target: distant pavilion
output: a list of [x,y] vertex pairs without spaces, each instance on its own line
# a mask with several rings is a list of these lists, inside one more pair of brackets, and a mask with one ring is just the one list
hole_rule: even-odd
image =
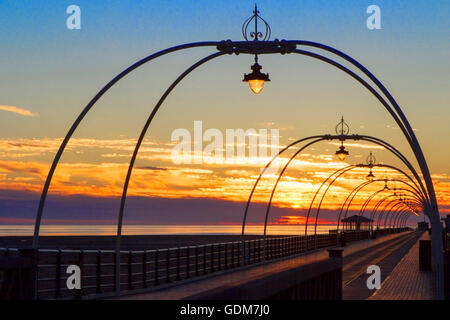
[[341,220],[342,222],[344,232],[345,231],[360,231],[365,230],[369,231],[373,228],[372,227],[373,220],[362,216],[356,215],[352,215],[354,216],[351,216]]

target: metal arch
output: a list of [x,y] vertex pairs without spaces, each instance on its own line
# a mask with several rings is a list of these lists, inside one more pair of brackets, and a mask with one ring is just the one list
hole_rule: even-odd
[[[380,179],[376,180],[370,181],[360,184],[359,186],[352,190],[352,192],[356,192],[357,193],[360,191],[366,186],[372,183],[384,181],[386,181],[385,179]],[[399,179],[391,179],[387,181],[392,181],[403,183],[410,187],[412,189],[417,192],[417,190],[411,185],[407,182]],[[350,193],[343,205],[341,209],[341,213],[348,199],[351,195],[353,193]],[[412,191],[405,188],[401,188],[397,190],[407,190],[412,192]],[[351,199],[347,208],[349,207],[354,197],[354,195]],[[391,189],[385,190],[383,187],[383,189],[379,191],[389,191],[393,189]],[[366,206],[363,211],[363,215],[366,208]],[[423,199],[421,199],[421,201],[426,201]],[[374,196],[379,193],[377,193],[372,196]],[[419,197],[420,195],[421,194],[417,195]],[[348,208],[347,211],[348,213]]]
[[372,199],[377,195],[382,192],[387,191],[384,188],[382,189],[377,191],[373,193],[367,198],[363,204],[363,205],[360,210],[359,215],[360,216],[364,216],[364,214],[365,210]]
[[393,105],[394,109],[389,105],[385,105],[404,134],[409,143],[413,143],[413,136],[415,136],[407,120],[402,111],[396,102],[388,91],[378,79],[367,69],[357,61],[351,57],[344,53],[330,46],[325,45],[320,43],[310,41],[298,40],[293,40],[285,42],[297,45],[309,46],[320,49],[334,54],[340,57],[349,62],[356,67],[372,80],[375,84],[382,92],[388,99],[391,103]]
[[[384,147],[395,155],[400,158],[405,165],[411,169],[414,175],[420,183],[420,179],[414,169],[404,156],[396,148],[392,146],[380,139],[369,136],[354,135],[348,136],[344,136],[340,135],[339,138],[369,141],[375,144],[380,145]],[[261,175],[260,175],[253,188],[249,198],[247,204],[244,214],[242,233],[242,238],[244,237],[246,216],[252,196],[258,182],[259,182]],[[381,166],[390,168],[396,170],[406,176],[416,187],[418,192],[420,193],[420,188],[414,180],[407,174],[402,170],[394,166],[375,164],[374,166]],[[278,153],[270,162],[270,163],[283,152],[288,148],[297,143],[294,142]],[[305,235],[307,232],[308,223],[311,207],[308,213],[306,222]],[[270,208],[271,203],[270,201],[266,211],[266,216],[265,220],[267,221],[268,215]],[[328,135],[323,138],[328,137],[328,140],[332,140],[335,136]],[[321,190],[322,185],[314,196],[313,201],[317,195],[317,192]],[[273,195],[276,189],[276,184],[271,194]],[[265,170],[270,164],[267,164],[263,171],[264,172]],[[266,225],[263,229],[266,230]],[[298,154],[296,153],[293,157],[294,157]],[[325,140],[327,139],[320,139]]]
[[[339,177],[344,173],[350,170],[354,167],[366,167],[369,165],[358,165],[354,166],[350,166],[342,168],[338,170],[328,177],[321,185],[316,192],[311,203],[307,216],[306,220],[305,229],[305,235],[307,235],[308,225],[311,208],[318,193],[322,187],[332,176],[341,171],[347,169],[347,170],[338,174],[327,187],[322,197],[318,208],[316,212],[315,225],[315,235],[317,230],[317,223],[321,205],[325,195],[330,187],[338,177]],[[275,184],[271,194],[270,200],[268,203],[266,211],[264,230],[264,237],[266,236],[266,232],[268,217],[270,211],[272,199],[277,187],[279,181],[285,170],[289,165],[292,160],[297,156],[299,152],[296,152],[290,159],[283,169],[278,178]],[[387,167],[395,170],[402,173],[404,175],[410,180],[411,180],[416,187],[419,188],[413,179],[407,174],[402,170],[394,166],[383,164],[376,164],[371,166],[383,167]],[[324,139],[318,139],[319,142]]]
[[408,219],[412,216],[410,215],[406,215],[405,218],[404,218],[402,223],[403,223],[405,227],[407,224]]
[[[370,220],[371,219],[373,220],[375,216],[375,213],[378,212],[378,209],[385,200],[395,196],[396,195],[390,194],[377,202],[377,203],[374,207],[370,216]],[[380,215],[382,215],[382,209],[380,212]]]
[[[387,217],[388,207],[391,206],[392,208],[392,203],[394,206],[400,204],[401,202],[396,198],[397,199],[393,199],[386,204],[380,212],[380,214],[378,217],[377,223],[377,227],[378,229],[380,227],[380,223],[382,219],[382,217],[383,219],[385,212]],[[384,228],[386,228],[386,218],[385,221]]]
[[[363,188],[368,185],[372,183],[378,182],[385,181],[385,179],[375,179],[377,180],[368,181],[364,182],[353,189],[349,194],[342,205],[341,208],[338,218],[337,230],[338,229],[339,231],[340,222],[340,218],[344,209],[345,205],[348,204],[347,205],[346,213],[345,216],[346,216],[350,206],[357,193]],[[397,179],[391,179],[387,181],[393,181],[403,183],[415,190],[414,186],[411,185],[407,182],[403,180]],[[347,204],[347,201],[349,201],[350,198],[350,202]]]
[[[392,220],[394,216],[397,211],[403,209],[408,208],[408,206],[402,201],[399,202],[399,203],[393,206],[392,207],[389,212],[391,212],[392,213],[388,221],[388,214],[386,214],[385,219],[385,224],[389,227],[387,228],[391,228]],[[394,208],[398,208],[393,213],[392,212]]]
[[305,236],[307,236],[307,230],[310,213],[312,209],[313,204],[317,196],[321,189],[328,181],[332,177],[336,174],[340,174],[342,171],[346,172],[350,170],[355,167],[357,167],[354,165],[351,165],[344,167],[337,170],[330,175],[324,180],[315,193],[311,201],[310,206],[308,210],[305,227]]
[[391,228],[398,228],[399,226],[399,221],[403,216],[405,214],[409,213],[413,214],[407,209],[402,209],[398,211],[397,212],[393,222],[392,223]]
[[[360,211],[360,216],[363,216],[364,214],[364,212],[366,208],[363,209],[362,210],[361,208],[362,212]],[[406,206],[408,205],[406,203],[402,203]],[[423,203],[421,202],[417,202],[417,204],[419,203]],[[411,190],[405,189],[406,190],[410,191]],[[418,199],[417,201],[419,201]],[[414,193],[413,194],[414,196]]]
[[60,146],[55,156],[45,182],[41,195],[36,217],[34,231],[32,246],[33,250],[38,248],[38,239],[43,210],[49,187],[54,173],[65,148],[73,134],[85,116],[93,106],[113,85],[137,68],[150,61],[169,53],[190,48],[199,47],[216,46],[220,44],[220,42],[194,42],[168,48],[150,55],[138,61],[120,73],[105,85],[84,108],[70,128]]
[[224,55],[225,53],[220,52],[216,52],[203,58],[191,66],[182,73],[176,79],[166,90],[157,103],[154,107],[147,120],[144,126],[136,143],[130,162],[127,172],[126,178],[124,184],[123,191],[121,199],[119,215],[118,219],[117,232],[118,239],[120,239],[122,227],[123,217],[124,210],[129,183],[136,158],[143,140],[152,121],[157,112],[167,97],[178,84],[189,74],[197,68],[207,62],[213,59]]
[[[363,216],[368,204],[375,195],[382,191],[385,191],[385,189],[383,189],[373,194],[367,199],[362,208],[360,211],[360,215]],[[414,198],[416,200],[423,205],[422,199],[418,198],[417,194],[411,190],[404,188],[400,188],[395,190],[400,190],[410,192],[411,194]]]
[[[337,225],[337,231],[339,231],[340,221],[341,216],[344,208],[346,204],[348,205],[346,211],[348,211],[351,203],[354,198],[359,190],[360,190],[367,185],[375,181],[367,181],[359,185],[351,191],[343,203],[341,207],[341,209],[338,216]],[[349,202],[350,196],[351,198],[350,202],[347,204],[347,202],[348,200]],[[380,181],[381,180],[376,180],[376,181]]]
[[[337,138],[340,139],[344,138],[350,140],[360,140],[369,141],[375,144],[380,145],[384,147],[389,151],[397,155],[394,150],[401,155],[401,154],[398,150],[391,146],[387,147],[384,141],[380,139],[369,139],[374,137],[366,136],[355,135],[347,136],[340,136],[324,135],[322,139],[319,139],[320,141],[325,140],[332,140]],[[266,166],[258,178],[250,194],[244,214],[242,233],[243,238],[245,230],[245,225],[247,213],[254,191],[259,181],[262,174],[266,169],[273,161],[277,157],[291,146],[296,144],[298,142],[294,142],[285,148],[276,155],[274,157]],[[420,189],[416,182],[407,174],[402,170],[396,167],[388,165],[375,164],[374,166],[383,167],[387,167],[395,170],[401,173],[407,177],[416,187],[419,193]],[[267,207],[265,221],[267,221],[269,212],[270,211],[271,201],[270,201]],[[307,232],[308,223],[311,207],[308,211],[306,222],[305,235]],[[272,191],[271,199],[276,189],[277,183]],[[322,186],[320,186],[313,199],[313,202],[317,194],[319,190],[320,192]],[[291,160],[299,153],[297,153],[289,159]],[[366,167],[368,165],[359,165],[362,167]],[[409,165],[401,159],[407,166]],[[281,174],[277,181],[281,178],[282,172]],[[266,230],[266,226],[265,224],[264,230]],[[291,162],[290,160],[287,165]],[[286,167],[282,170],[284,171]]]
[[[254,192],[261,178],[264,173],[274,160],[291,147],[299,143],[312,139],[321,137],[325,140],[342,139],[342,138],[352,140],[362,140],[371,142],[377,145],[382,146],[395,155],[408,167],[419,182],[420,184],[420,179],[415,170],[409,162],[403,155],[400,151],[386,142],[380,139],[371,136],[363,135],[365,136],[357,135],[343,135],[321,135],[319,136],[313,136],[301,139],[291,143],[275,155],[266,165],[259,175],[250,193],[244,212],[243,216],[242,231],[241,236],[243,240],[245,233],[246,220],[248,212],[249,206],[251,202]],[[407,175],[404,171],[396,168],[396,170],[400,172],[409,178],[413,183],[416,187],[420,194],[420,189],[413,179]],[[308,217],[307,220],[306,226],[308,223]],[[425,189],[422,191],[426,191]],[[267,210],[266,213],[267,216]],[[309,212],[308,215],[309,218]]]
[[401,203],[401,207],[400,205],[393,213],[391,209],[391,216],[388,223],[388,227],[392,229],[393,227],[393,222],[397,217],[400,211],[405,210],[409,209],[408,208],[404,203]]
[[[51,178],[61,155],[68,141],[81,120],[97,100],[114,84],[127,74],[141,65],[155,58],[174,51],[195,47],[208,46],[218,46],[224,42],[202,42],[186,44],[166,49],[152,55],[139,61],[124,71],[106,85],[91,101],[74,124],[62,144],[56,156],[49,174],[47,177],[46,185],[44,186],[44,190],[41,196],[41,200],[38,211],[37,222],[35,228],[35,234],[39,232],[39,227],[46,196],[51,180]],[[298,53],[309,54],[316,57],[320,57],[320,56],[303,50],[299,50]],[[314,44],[311,42],[300,41],[299,44],[308,45]],[[329,47],[322,45],[321,46],[328,51]],[[331,60],[324,57],[321,58],[331,62]],[[333,64],[337,66],[338,65],[335,61]],[[360,79],[361,81],[365,83],[364,80]],[[320,45],[316,43],[314,46]],[[351,70],[346,69],[351,73]],[[226,53],[232,53],[231,51]],[[366,82],[366,88],[368,85]]]
[[393,222],[392,228],[397,228],[401,227],[399,225],[400,218],[401,219],[406,212],[410,212],[408,210],[402,209],[401,211],[400,209],[395,217],[394,224]]
[[406,224],[407,219],[411,216],[406,214],[402,216],[399,223],[403,228],[404,226],[405,228]]
[[406,208],[404,204],[400,202],[393,206],[392,207],[387,213],[386,216],[386,221],[389,216],[389,223],[387,223],[387,228],[389,229],[393,228],[392,227],[391,223],[393,218],[397,216],[399,212],[403,211]]
[[[303,50],[297,49],[292,52],[315,58],[322,61],[330,64],[334,66],[348,74],[359,82],[365,87],[384,105],[387,110],[394,118],[394,119],[402,130],[406,137],[406,133],[403,128],[400,121],[389,105],[377,91],[372,88],[368,83],[356,74],[344,66],[331,59],[325,57],[315,53]],[[409,166],[405,163],[413,173],[416,169],[412,169],[412,165]],[[418,174],[416,177],[421,185],[422,185],[420,178],[419,179]],[[428,198],[427,192],[425,192],[426,197]],[[407,138],[409,143],[411,144],[411,141]],[[329,50],[324,49],[328,52]],[[351,59],[348,55],[347,57]],[[323,49],[325,48],[319,47]]]
[[[323,200],[328,190],[335,181],[341,174],[340,174],[333,180],[331,182],[328,186],[323,195],[316,212],[315,228],[315,232],[317,228],[317,222],[321,206]],[[375,166],[380,167],[385,167],[390,168],[402,173],[405,176],[409,179],[417,186],[414,181],[410,176],[400,169],[394,166],[389,165],[385,164],[375,164],[370,166],[375,167]],[[356,165],[356,167],[366,167],[369,165]],[[346,212],[345,217],[347,213],[348,212]]]
[[393,227],[400,227],[400,223],[402,218],[403,218],[403,215],[411,213],[412,214],[418,216],[418,214],[413,211],[409,209],[404,209],[402,213],[398,215],[396,221],[394,221],[394,223]]
[[399,216],[396,222],[396,227],[398,228],[402,228],[403,226],[402,221],[405,215],[406,215],[411,212],[407,211],[409,210],[404,210]]
[[[375,214],[375,213],[380,205],[387,199],[393,197],[397,196],[393,194],[392,194],[390,195],[389,195],[379,201],[374,208],[371,215],[371,219],[373,219],[373,218]],[[417,202],[418,205],[422,205],[423,207],[423,204],[419,202]],[[397,197],[396,199],[393,199],[399,201],[400,201]]]
[[383,143],[389,146],[389,150],[399,157],[411,172],[413,174],[420,186],[420,188],[416,184],[417,188],[417,192],[421,194],[424,198],[424,200],[429,202],[430,200],[427,193],[427,189],[423,186],[421,179],[418,174],[414,167],[412,165],[403,154],[400,153],[396,148],[384,141],[375,137],[365,136],[364,137],[370,138],[370,141],[374,143],[372,140],[378,141]]
[[409,189],[403,188],[396,188],[395,191],[401,191],[408,192],[418,201],[423,204],[423,199],[420,198],[416,193]]
[[[414,182],[410,176],[398,168],[394,167],[395,166],[385,165],[376,165],[383,167],[383,166],[388,167],[397,171],[398,171],[408,178],[409,180]],[[398,180],[404,183],[405,183],[416,191],[419,192],[417,189],[405,182],[401,180]],[[350,202],[347,207],[347,209],[344,218],[346,217],[349,207],[351,203],[352,202]]]
[[270,208],[274,194],[274,193],[279,182],[280,181],[283,174],[288,167],[291,162],[298,154],[311,145],[315,143],[323,140],[323,138],[319,139],[317,139],[310,142],[296,151],[283,168],[278,177],[276,181],[270,197],[266,211],[264,229],[264,240],[266,237],[266,233],[268,217],[268,212]]
[[393,115],[394,118],[407,139],[422,171],[425,182],[427,186],[427,190],[432,202],[432,208],[437,213],[437,217],[433,217],[439,219],[438,210],[434,188],[428,166],[420,146],[413,130],[402,110],[390,93],[378,79],[367,69],[356,60],[344,53],[332,47],[318,43],[309,41],[298,41],[295,40],[286,42],[298,45],[312,46],[330,52],[339,56],[355,66],[370,78],[389,100],[400,118],[400,119]]
[[[298,40],[280,41],[269,41],[261,47],[260,42],[256,41],[254,46],[249,47],[246,52],[244,47],[243,53],[286,53],[291,51],[290,45],[301,45],[315,47],[332,53],[344,59],[354,65],[373,81],[376,85],[389,100],[396,112],[390,106],[386,106],[408,141],[419,165],[427,188],[426,194],[430,197],[430,202],[427,206],[426,210],[430,209],[430,220],[434,226],[432,229],[432,235],[435,245],[433,249],[438,276],[439,280],[443,275],[443,260],[441,255],[442,245],[440,238],[441,229],[439,212],[434,188],[428,166],[422,150],[414,133],[408,121],[403,112],[395,100],[384,86],[373,74],[357,61],[344,53],[332,47],[315,42]],[[116,82],[124,76],[142,64],[157,57],[153,55],[148,58],[143,59],[121,73],[103,88],[85,108],[70,129],[59,149],[54,159],[45,183],[43,192],[42,193],[35,225],[35,233],[33,239],[33,248],[37,248],[37,241],[42,213],[51,179],[56,168],[58,162],[70,138],[78,125],[95,102]],[[219,51],[219,44],[223,45],[222,49],[228,51],[227,53],[239,52],[238,48],[235,52],[234,47],[240,42],[224,41],[220,43],[214,42],[204,42],[193,44],[188,44],[163,50],[155,55],[159,56],[174,51],[196,46],[212,46],[217,45]],[[441,298],[443,294],[442,283],[438,281],[438,294]],[[263,48],[271,44],[276,46],[276,48]]]
[[[372,211],[370,218],[371,219],[373,220],[376,212],[377,212],[380,205],[387,199],[393,197],[397,196],[393,194],[391,194],[378,201],[376,205],[375,205],[373,210]],[[382,215],[382,214],[383,209],[380,214]],[[398,200],[397,198],[396,200]]]
[[[394,119],[397,123],[408,141],[412,150],[421,169],[423,178],[427,187],[427,193],[431,202],[427,204],[425,210],[430,210],[429,217],[432,227],[433,254],[435,267],[437,293],[440,300],[444,298],[443,278],[444,276],[443,266],[444,262],[442,252],[443,245],[441,240],[442,226],[440,222],[440,216],[435,192],[429,168],[424,155],[422,149],[412,128],[406,117],[400,107],[387,89],[373,74],[356,60],[344,53],[332,47],[324,45],[319,43],[307,41],[289,41],[289,43],[314,47],[319,48],[337,55],[341,57],[349,62],[360,70],[373,81],[376,85],[388,99],[394,108],[400,119],[395,115],[391,113]],[[389,106],[388,111],[392,109]]]
[[129,183],[134,166],[141,144],[154,117],[167,97],[178,84],[188,75],[194,70],[205,63],[215,58],[225,55],[223,52],[217,52],[203,58],[191,66],[178,76],[175,80],[166,90],[152,110],[141,132],[134,149],[127,172],[123,188],[117,225],[116,248],[116,286],[117,296],[120,296],[120,256],[121,238],[123,219],[125,205]]
[[[323,200],[329,189],[339,177],[346,173],[354,168],[358,168],[362,166],[367,166],[365,165],[356,165],[354,166],[349,166],[349,168],[348,169],[341,172],[335,176],[327,186],[322,196],[317,209],[316,211],[316,215],[314,223],[314,235],[316,235],[317,227],[317,223],[321,206],[323,202]],[[308,212],[308,216],[306,225],[306,229],[307,230],[308,225],[309,211]],[[310,207],[311,209],[314,199],[313,200]],[[315,248],[316,246],[316,240],[318,239],[315,239]],[[305,235],[306,233],[306,232],[305,230]]]
[[[385,211],[386,213],[384,223],[385,228],[387,224],[388,214],[388,213],[392,211],[394,207],[399,206],[397,205],[402,205],[407,208],[407,207],[404,202],[398,199],[393,199],[385,205],[379,217],[377,225],[378,225],[382,218],[382,215]],[[390,206],[393,202],[394,203],[388,211],[386,211],[386,208]]]
[[251,191],[248,199],[246,205],[243,216],[242,229],[241,236],[244,237],[245,233],[246,220],[250,203],[251,203],[252,198],[256,188],[263,175],[267,169],[272,163],[274,160],[291,147],[299,143],[309,140],[314,139],[321,138],[324,136],[322,135],[315,135],[317,136],[312,136],[300,139],[291,143],[277,153],[266,165],[260,173]]

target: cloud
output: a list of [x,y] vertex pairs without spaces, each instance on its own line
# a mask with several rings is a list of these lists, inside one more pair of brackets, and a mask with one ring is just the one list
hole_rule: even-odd
[[166,168],[164,168],[152,166],[145,166],[141,167],[138,167],[138,169],[145,170],[151,170],[162,171],[169,170]]
[[13,106],[1,105],[0,106],[0,110],[6,111],[22,115],[32,117],[37,117],[40,115],[37,113],[35,113],[25,109]]

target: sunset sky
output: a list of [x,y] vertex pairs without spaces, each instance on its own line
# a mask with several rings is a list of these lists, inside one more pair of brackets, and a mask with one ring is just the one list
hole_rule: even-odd
[[[195,41],[242,40],[241,24],[253,11],[254,1],[107,1],[20,1],[0,2],[0,212],[0,224],[33,223],[42,188],[52,160],[67,130],[90,99],[112,78],[137,60],[167,47]],[[125,224],[229,224],[240,223],[247,198],[260,170],[270,158],[235,157],[223,164],[175,164],[171,156],[175,143],[171,139],[173,130],[183,128],[193,133],[194,121],[203,121],[203,131],[214,127],[225,135],[226,129],[279,129],[281,147],[305,136],[332,133],[342,115],[350,127],[350,132],[376,136],[396,146],[418,167],[404,137],[392,118],[368,91],[342,72],[310,58],[292,54],[259,56],[259,62],[271,78],[260,95],[254,95],[242,80],[243,74],[249,72],[254,57],[247,55],[228,55],[217,58],[194,71],[170,95],[153,121],[139,153],[129,188]],[[263,1],[258,2],[260,13],[270,24],[273,38],[311,40],[333,46],[354,57],[375,74],[391,92],[406,114],[421,144],[434,179],[441,215],[450,214],[450,174],[449,41],[449,3],[444,1]],[[171,54],[141,67],[114,86],[94,107],[76,131],[63,156],[53,179],[44,215],[45,223],[115,223],[127,167],[141,129],[156,102],[175,77],[199,59],[214,52],[214,48],[202,48]],[[363,163],[371,151],[379,162],[404,167],[384,149],[363,141],[344,143],[351,154],[343,163],[334,156],[339,143],[326,141],[310,147],[294,160],[282,179],[275,195],[271,223],[301,223],[314,193],[325,178],[334,171],[350,164]],[[336,212],[349,192],[364,180],[369,170],[357,169],[345,175],[334,184],[324,201],[320,224],[336,221]],[[277,172],[265,176],[256,192],[249,219],[250,223],[261,223]],[[81,30],[68,30],[66,9],[71,3],[81,7]],[[381,7],[381,30],[368,30],[366,9],[371,3]],[[384,187],[380,181],[363,190],[352,208],[356,210],[370,194]],[[390,170],[374,168],[375,177],[403,179],[400,175]],[[283,165],[293,153],[289,151],[279,162]],[[382,198],[381,193],[371,204]]]

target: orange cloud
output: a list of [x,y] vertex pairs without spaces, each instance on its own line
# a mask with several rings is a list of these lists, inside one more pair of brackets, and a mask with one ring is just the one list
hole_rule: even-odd
[[[195,164],[175,165],[171,159],[172,144],[145,140],[132,175],[128,191],[129,196],[165,197],[170,198],[211,198],[234,201],[246,201],[252,187],[262,168],[271,157],[259,159],[237,157],[231,161],[220,164]],[[120,197],[130,157],[134,147],[135,139],[92,139],[74,138],[70,142],[62,160],[56,171],[49,192],[63,195],[78,194],[100,197]],[[62,139],[0,139],[0,189],[40,192],[50,167],[50,162]],[[335,159],[328,154],[321,154],[306,153],[294,160],[280,181],[272,202],[275,206],[298,209],[309,208],[312,197],[323,181],[335,170],[348,165]],[[356,168],[336,181],[321,206],[327,209],[339,209],[350,191],[364,180],[367,173],[367,168]],[[267,202],[278,174],[289,158],[281,157],[279,169],[264,175],[254,194],[253,202]],[[438,173],[433,175],[439,203],[446,213],[450,205],[450,175]],[[384,186],[382,182],[362,191],[353,204],[360,206],[370,194]],[[397,173],[390,170],[374,168],[374,174],[378,177],[382,177],[386,174],[390,177],[403,178]]]
[[36,117],[40,115],[38,113],[34,113],[28,110],[21,108],[13,106],[1,105],[0,106],[0,110],[6,111],[22,115],[32,117]]

